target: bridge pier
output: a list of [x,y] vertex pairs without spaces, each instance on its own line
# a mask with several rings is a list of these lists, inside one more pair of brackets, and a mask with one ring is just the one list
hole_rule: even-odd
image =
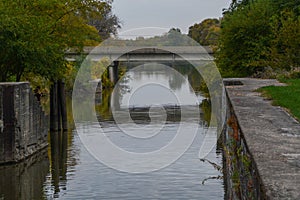
[[108,75],[111,82],[115,85],[117,82],[119,77],[118,76],[118,71],[119,61],[113,61],[112,66],[111,64],[108,68],[109,72]]

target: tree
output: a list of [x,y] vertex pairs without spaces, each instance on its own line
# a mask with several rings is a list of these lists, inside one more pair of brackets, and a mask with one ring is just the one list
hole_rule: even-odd
[[261,72],[270,67],[275,70],[280,69],[290,70],[300,66],[299,55],[300,40],[299,37],[300,26],[299,21],[299,1],[285,0],[255,0],[251,1],[238,1],[233,9],[225,13],[221,25],[221,33],[219,41],[218,50],[216,53],[216,62],[223,75],[230,76],[250,76]]
[[89,15],[101,18],[102,10],[107,8],[108,2],[93,0],[30,0],[14,1],[0,0],[0,45],[0,81],[7,81],[12,80],[19,81],[24,74],[31,73],[42,76],[53,81],[61,76],[66,68],[66,63],[64,55],[66,48],[75,47],[79,52],[87,42],[92,43],[101,41],[96,28],[87,24]]
[[168,32],[168,34],[172,34],[174,32],[180,33],[181,35],[181,30],[178,28],[171,28]]
[[210,45],[215,46],[217,45],[217,41],[219,36],[220,28],[220,21],[217,19],[205,19],[205,20],[198,24],[194,24],[193,26],[189,27],[189,31],[188,36],[192,38],[196,41],[201,45],[206,46]]
[[97,12],[102,12],[101,15],[102,16],[92,16],[94,15],[89,16],[89,20],[88,24],[95,27],[97,29],[99,34],[102,39],[107,39],[112,35],[110,34],[116,35],[119,28],[121,28],[119,18],[111,12],[111,5],[109,4],[107,4],[105,8],[101,10],[97,10]]
[[296,68],[300,67],[300,50],[299,52],[300,46],[300,18],[296,16],[295,12],[287,11],[283,11],[277,16],[273,16],[271,23],[272,33],[273,33],[270,41],[271,45],[266,54],[267,58],[265,64],[274,68],[279,69],[292,70]]
[[276,8],[278,14],[279,13],[283,11],[289,11],[294,13],[295,15],[299,16],[300,14],[300,0],[271,0],[272,3],[275,8]]

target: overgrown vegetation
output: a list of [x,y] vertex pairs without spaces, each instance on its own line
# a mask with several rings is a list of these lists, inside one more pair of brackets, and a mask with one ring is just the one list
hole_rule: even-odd
[[215,52],[216,62],[223,76],[228,77],[240,77],[251,76],[267,78],[271,76],[271,78],[277,78],[278,74],[288,74],[299,70],[300,64],[300,0],[233,0],[229,8],[224,10],[223,17],[220,21],[216,19],[207,19],[198,24],[191,26],[189,30],[189,36],[191,37],[202,45],[210,45],[214,47]]
[[233,1],[230,8],[225,11],[221,26],[221,32],[219,40],[219,48],[216,55],[217,64],[224,76],[251,76],[263,72],[266,68],[270,68],[276,71],[292,71],[300,66],[300,18],[299,14],[300,8],[300,0],[254,0],[252,1],[246,0],[240,1]]
[[259,89],[260,92],[263,92],[263,95],[273,100],[273,104],[287,108],[290,113],[299,120],[300,120],[300,79],[290,79],[286,80],[282,80],[288,85],[286,86],[270,86]]

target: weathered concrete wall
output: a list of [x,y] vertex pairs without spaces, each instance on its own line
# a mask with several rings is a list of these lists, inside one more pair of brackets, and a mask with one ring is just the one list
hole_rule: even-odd
[[239,127],[237,119],[231,104],[232,103],[228,102],[227,125],[223,133],[223,152],[224,164],[223,171],[225,176],[224,180],[226,189],[226,199],[236,200],[241,199],[266,199],[264,188],[261,182],[255,162],[247,146],[244,136]]
[[232,107],[232,112],[228,119],[229,128],[225,144],[227,157],[227,168],[229,177],[232,184],[231,187],[237,191],[232,199],[258,199],[287,200],[300,200],[300,164],[299,160],[300,156],[300,123],[293,118],[283,109],[279,107],[272,106],[271,101],[265,99],[255,90],[261,87],[271,85],[284,86],[276,80],[264,80],[260,79],[238,78],[224,81],[237,82],[243,83],[241,85],[231,84],[227,84],[226,89],[229,101]]
[[42,149],[47,146],[48,122],[47,117],[41,107],[34,95],[28,83],[22,82],[20,83],[0,83],[0,164],[20,161]]

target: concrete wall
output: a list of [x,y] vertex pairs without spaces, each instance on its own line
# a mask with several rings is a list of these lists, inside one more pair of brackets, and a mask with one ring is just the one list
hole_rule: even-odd
[[240,199],[266,199],[264,187],[261,180],[254,160],[247,146],[247,144],[242,132],[241,131],[235,114],[230,102],[228,102],[227,125],[223,133],[223,164],[224,182],[226,194],[225,195],[225,199],[239,200]]
[[26,158],[47,146],[48,122],[47,118],[40,104],[34,95],[28,83],[22,82],[18,83],[0,83],[0,164],[5,163],[17,162]]
[[[261,194],[265,195],[254,199],[291,200],[300,200],[300,192],[299,188],[300,182],[300,123],[296,120],[282,108],[277,106],[272,106],[272,101],[265,99],[256,89],[267,86],[285,86],[285,84],[279,83],[277,80],[271,79],[234,78],[224,80],[227,86],[226,89],[228,98],[232,108],[232,112],[236,118],[238,126],[238,137],[234,138],[231,146],[233,150],[228,150],[230,159],[228,164],[232,163],[241,166],[250,166],[247,168],[250,173],[242,173],[246,170],[240,170],[241,173],[235,172],[232,180],[236,180],[237,186],[244,181],[243,177],[249,174],[253,177],[257,177],[259,181],[257,183],[249,181],[249,188],[257,189],[261,188]],[[236,130],[236,126],[232,126],[237,123],[231,123],[231,130]],[[247,159],[250,158],[251,163],[249,165]],[[234,159],[234,153],[238,159]],[[239,81],[242,84],[236,85]],[[254,171],[256,175],[253,176]]]

